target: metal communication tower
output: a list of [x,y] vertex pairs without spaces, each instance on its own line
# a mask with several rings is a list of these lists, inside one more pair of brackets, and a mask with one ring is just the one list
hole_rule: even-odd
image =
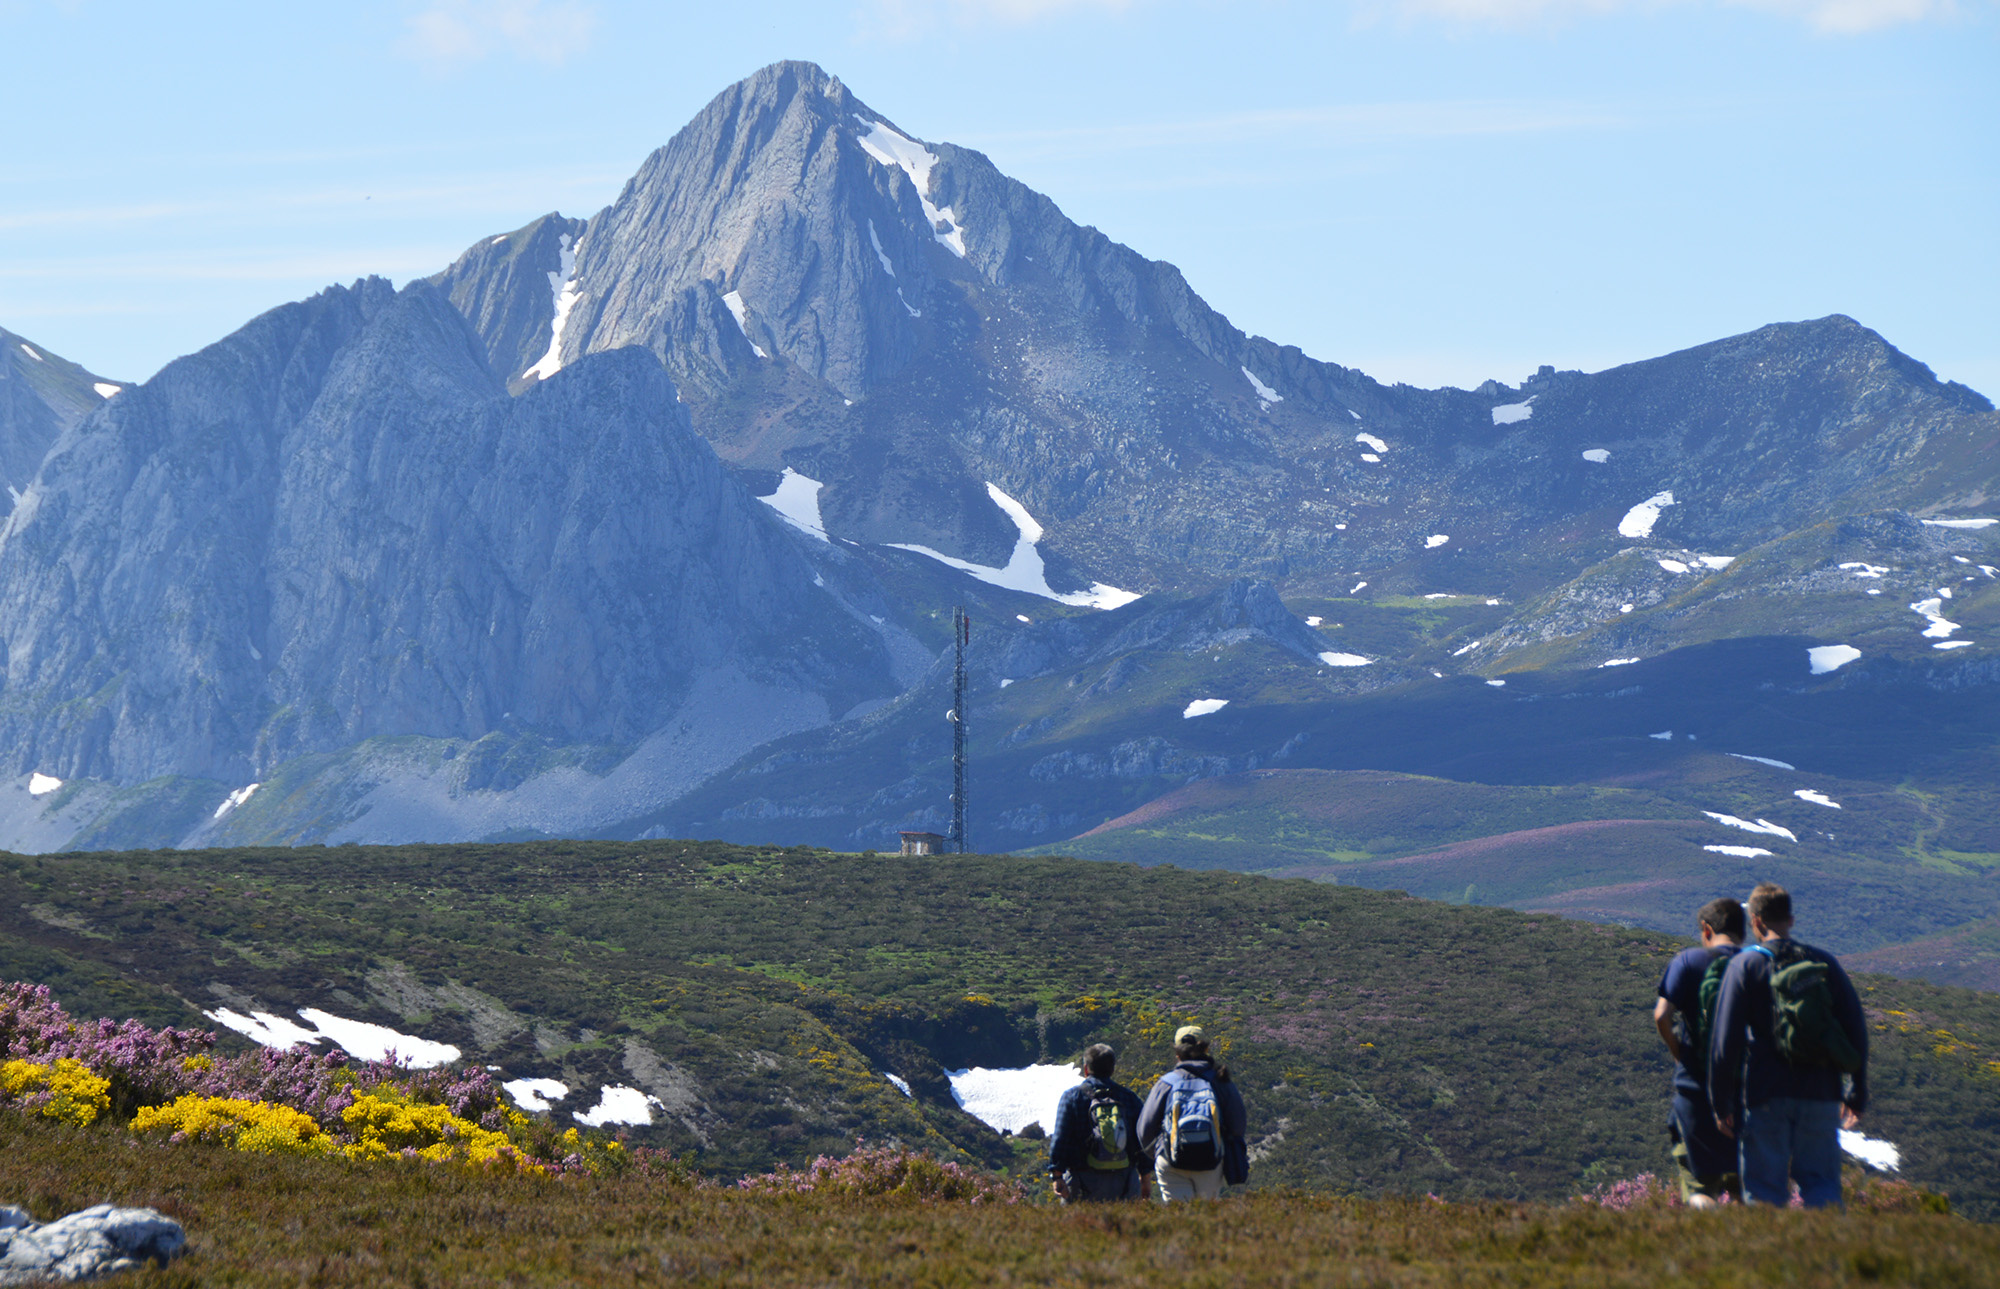
[[952,718],[953,726],[953,763],[952,820],[949,842],[954,852],[962,854],[968,852],[965,825],[966,776],[966,685],[965,650],[969,640],[970,620],[963,607],[954,607],[953,621],[955,654]]

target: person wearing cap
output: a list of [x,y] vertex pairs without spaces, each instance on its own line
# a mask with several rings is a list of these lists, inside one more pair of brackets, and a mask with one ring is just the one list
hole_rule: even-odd
[[1173,1049],[1177,1064],[1155,1083],[1140,1114],[1138,1132],[1141,1149],[1155,1157],[1154,1175],[1161,1202],[1219,1198],[1225,1179],[1225,1164],[1234,1182],[1247,1181],[1246,1112],[1242,1096],[1226,1069],[1210,1058],[1208,1040],[1200,1025],[1186,1025],[1176,1032]]

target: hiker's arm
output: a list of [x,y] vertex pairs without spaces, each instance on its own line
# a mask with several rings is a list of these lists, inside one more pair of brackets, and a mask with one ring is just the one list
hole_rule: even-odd
[[1071,1091],[1066,1091],[1059,1100],[1054,1121],[1054,1126],[1049,1138],[1049,1172],[1053,1175],[1059,1175],[1076,1164],[1075,1153],[1071,1139],[1076,1099]]
[[1682,1060],[1682,1049],[1675,1031],[1673,1020],[1676,1008],[1665,996],[1657,997],[1653,1015],[1656,1027],[1672,1058],[1678,1062]]
[[1868,1029],[1864,1010],[1851,981],[1837,960],[1830,963],[1829,975],[1833,991],[1837,1018],[1861,1058],[1860,1068],[1850,1076],[1851,1087],[1844,1101],[1844,1124],[1848,1129],[1855,1127],[1868,1105],[1867,1063],[1868,1059]]
[[1156,1144],[1161,1131],[1168,1086],[1163,1078],[1156,1082],[1150,1091],[1140,1114],[1137,1128],[1141,1150],[1148,1155],[1156,1154]]
[[1741,961],[1732,963],[1725,977],[1718,997],[1710,1044],[1707,1088],[1718,1126],[1726,1135],[1735,1136],[1735,1110],[1741,1078],[1744,1048],[1746,971]]

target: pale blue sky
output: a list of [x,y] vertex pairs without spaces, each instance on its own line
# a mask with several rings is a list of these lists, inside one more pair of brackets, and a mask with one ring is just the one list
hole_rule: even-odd
[[0,0],[0,324],[113,378],[138,379],[272,306],[371,271],[402,281],[441,268],[469,243],[553,209],[588,217],[610,201],[640,161],[728,83],[780,57],[816,60],[911,133],[978,147],[1079,221],[1183,270],[1195,288],[1243,328],[1387,379],[1430,384],[1520,379],[1541,363],[1596,370],[1777,321],[1847,312],[1946,376],[2000,398],[2000,18],[1992,0],[1379,0],[1313,4],[1276,0],[772,0],[752,6],[588,0],[367,0],[339,5]]

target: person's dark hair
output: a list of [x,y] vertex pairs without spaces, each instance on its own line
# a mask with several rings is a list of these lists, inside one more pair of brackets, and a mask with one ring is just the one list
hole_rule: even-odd
[[1207,1058],[1209,1054],[1209,1043],[1205,1040],[1189,1040],[1175,1043],[1173,1048],[1176,1059],[1183,1061]]
[[1744,937],[1746,925],[1743,906],[1736,900],[1724,896],[1711,901],[1698,911],[1698,922],[1714,933],[1740,940]]
[[1791,923],[1793,915],[1789,893],[1783,888],[1773,883],[1761,883],[1753,890],[1749,902],[1749,912],[1752,917],[1771,927]]
[[1081,1062],[1082,1070],[1090,1076],[1102,1079],[1109,1079],[1115,1071],[1116,1051],[1108,1045],[1100,1043],[1091,1046],[1084,1052]]

